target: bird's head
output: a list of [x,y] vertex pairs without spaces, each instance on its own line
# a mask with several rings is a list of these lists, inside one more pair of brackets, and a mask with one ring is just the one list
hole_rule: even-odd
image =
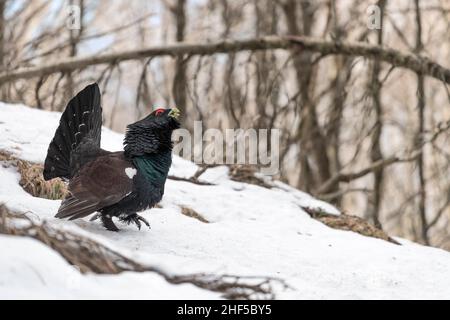
[[171,137],[173,130],[178,129],[180,125],[179,121],[180,113],[179,109],[175,108],[169,109],[160,108],[155,110],[146,117],[134,123],[127,126],[127,129],[124,142],[124,146],[125,153],[129,156],[138,156],[147,153],[156,153],[158,152],[172,149],[172,144]]
[[180,116],[180,112],[178,108],[167,109],[163,108],[158,108],[151,113],[146,117],[134,123],[129,125],[128,128],[137,127],[144,129],[146,131],[158,132],[159,131],[165,132],[169,131],[170,132],[180,127],[180,124],[178,120]]
[[163,108],[158,108],[151,113],[143,119],[134,124],[140,124],[156,130],[174,130],[180,127],[179,119],[180,115],[180,112],[178,108],[167,109]]

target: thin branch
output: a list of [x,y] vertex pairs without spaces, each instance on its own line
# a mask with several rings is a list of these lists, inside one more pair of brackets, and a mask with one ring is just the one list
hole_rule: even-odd
[[168,179],[176,181],[182,181],[192,183],[199,185],[206,185],[210,186],[215,184],[213,184],[208,182],[198,180],[196,177],[187,178],[179,177],[171,175],[170,176],[169,174]]
[[365,168],[357,172],[351,173],[347,173],[339,172],[333,176],[319,187],[316,193],[321,194],[328,192],[330,187],[339,182],[349,182],[355,180],[364,176],[381,168],[386,167],[395,163],[403,162],[407,162],[414,161],[419,155],[422,152],[419,150],[410,157],[406,158],[400,158],[395,156],[379,160],[374,162]]

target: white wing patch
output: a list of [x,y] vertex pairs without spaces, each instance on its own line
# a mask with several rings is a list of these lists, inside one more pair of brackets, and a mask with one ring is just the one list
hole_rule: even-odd
[[125,168],[125,172],[127,176],[131,179],[134,179],[132,178],[136,175],[137,171],[136,169],[129,167],[127,168]]

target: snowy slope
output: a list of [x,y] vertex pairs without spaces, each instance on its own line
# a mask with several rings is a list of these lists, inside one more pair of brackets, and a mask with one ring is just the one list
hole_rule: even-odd
[[[82,220],[71,222],[52,218],[61,202],[32,197],[19,186],[19,175],[14,168],[0,166],[0,201],[12,209],[23,212],[37,219],[78,232],[83,232],[143,263],[156,265],[173,274],[184,274],[196,272],[258,276],[271,276],[284,279],[291,288],[276,288],[277,298],[311,299],[434,298],[450,298],[450,253],[401,240],[402,246],[350,232],[334,230],[311,218],[302,210],[300,206],[319,207],[328,213],[340,214],[335,208],[279,182],[276,188],[269,189],[229,180],[226,167],[211,168],[200,176],[200,180],[212,182],[214,186],[198,185],[182,181],[168,180],[161,208],[154,208],[141,214],[151,223],[152,229],[137,230],[134,226],[120,225],[121,231],[117,233],[105,231],[99,223]],[[80,275],[55,252],[35,240],[0,235],[0,245],[3,249],[0,258],[0,298],[146,298],[215,299],[221,295],[189,285],[171,285],[159,276],[149,273],[125,273],[118,275]],[[36,110],[19,105],[0,104],[0,150],[6,150],[23,159],[43,163],[47,148],[59,120],[59,114]],[[181,177],[191,177],[196,171],[198,166],[175,156],[170,174]],[[109,150],[121,150],[123,136],[104,128],[101,146]],[[180,206],[191,207],[211,223],[205,223],[181,214]]]

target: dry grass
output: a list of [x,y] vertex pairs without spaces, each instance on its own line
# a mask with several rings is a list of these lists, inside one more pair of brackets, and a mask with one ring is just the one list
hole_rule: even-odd
[[360,234],[365,236],[372,237],[384,240],[395,244],[399,244],[397,241],[390,237],[382,230],[369,223],[362,218],[342,213],[341,215],[333,215],[314,208],[302,207],[302,209],[308,213],[311,217],[323,223],[332,228],[341,230],[352,231]]
[[54,200],[63,199],[67,191],[67,185],[59,178],[49,181],[45,181],[42,176],[43,168],[42,164],[35,164],[15,157],[9,153],[0,150],[0,162],[5,166],[12,166],[16,167],[21,177],[19,184],[23,187],[22,188],[33,196]]

